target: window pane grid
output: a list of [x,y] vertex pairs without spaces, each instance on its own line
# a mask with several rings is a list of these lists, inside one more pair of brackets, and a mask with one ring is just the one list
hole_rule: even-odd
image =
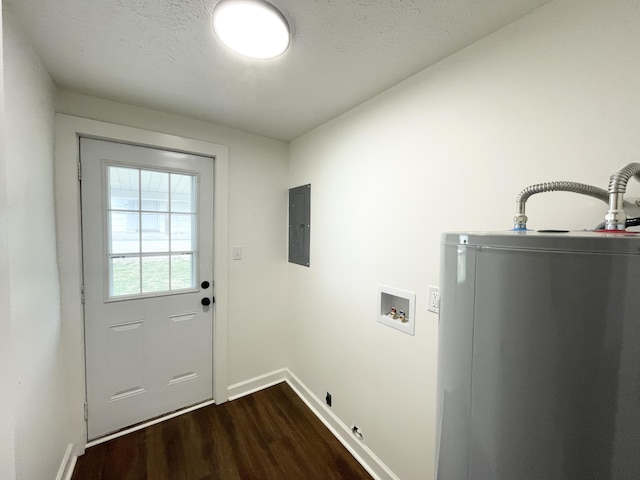
[[109,201],[106,209],[108,229],[108,253],[109,297],[114,297],[167,292],[195,288],[196,229],[197,221],[195,189],[197,184],[195,175],[182,174],[126,167],[108,166],[108,179]]

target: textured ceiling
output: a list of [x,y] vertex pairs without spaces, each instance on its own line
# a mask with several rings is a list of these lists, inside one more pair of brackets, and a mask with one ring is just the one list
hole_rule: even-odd
[[550,0],[272,0],[293,26],[292,46],[283,56],[271,61],[250,61],[231,53],[211,34],[211,13],[217,0],[2,0],[6,7],[17,16],[29,38],[57,84],[62,88],[117,101],[197,118],[282,140],[289,141],[366,100],[413,74],[526,14]]

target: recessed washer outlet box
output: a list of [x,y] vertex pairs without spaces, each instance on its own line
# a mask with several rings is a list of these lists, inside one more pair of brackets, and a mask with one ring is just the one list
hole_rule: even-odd
[[415,293],[393,287],[382,285],[378,285],[378,298],[377,321],[391,327],[401,331],[410,335],[414,335],[415,331]]

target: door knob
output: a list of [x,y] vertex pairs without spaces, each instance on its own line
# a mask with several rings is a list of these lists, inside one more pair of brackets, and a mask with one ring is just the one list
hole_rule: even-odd
[[211,300],[207,297],[205,297],[201,299],[201,304],[204,306],[209,306],[211,304]]

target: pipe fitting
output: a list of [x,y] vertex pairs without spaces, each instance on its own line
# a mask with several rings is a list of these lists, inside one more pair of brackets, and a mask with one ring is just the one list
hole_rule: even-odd
[[526,215],[522,214],[517,214],[514,218],[514,230],[526,230],[527,226],[527,221],[528,219]]
[[620,231],[625,230],[626,226],[626,213],[622,210],[609,210],[605,216],[605,230],[611,230]]

